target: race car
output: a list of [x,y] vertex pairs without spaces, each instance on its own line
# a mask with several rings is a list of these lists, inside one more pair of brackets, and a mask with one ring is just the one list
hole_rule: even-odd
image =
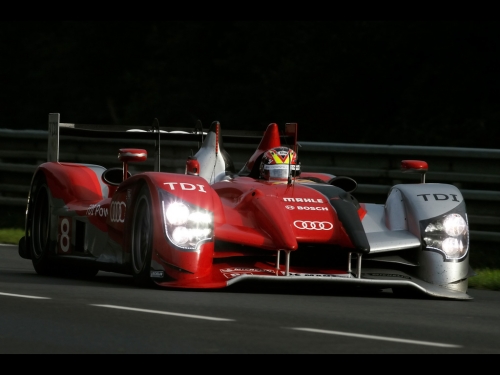
[[[475,274],[469,265],[469,230],[465,202],[459,189],[453,185],[424,182],[428,164],[421,160],[402,160],[401,170],[421,174],[420,182],[394,185],[390,190],[384,204],[358,202],[354,194],[357,184],[352,178],[308,171],[300,161],[297,123],[287,123],[282,130],[276,123],[270,123],[259,138],[253,138],[255,149],[241,169],[237,171],[223,143],[224,135],[219,122],[213,122],[207,131],[162,131],[157,123],[149,129],[106,130],[84,129],[59,122],[59,114],[49,115],[48,161],[38,166],[33,176],[27,203],[25,235],[19,243],[19,256],[30,260],[39,275],[63,275],[75,277],[94,277],[100,271],[131,275],[140,286],[179,289],[220,289],[239,283],[294,285],[298,283],[335,289],[350,288],[390,290],[397,296],[465,300],[471,300],[468,290],[468,278]],[[130,164],[147,161],[148,153],[145,148],[121,148],[117,150],[121,167],[108,168],[94,164],[59,162],[60,134],[155,140],[154,170],[130,174]],[[168,139],[198,140],[199,149],[187,156],[184,173],[160,172],[161,138]],[[250,137],[232,136],[231,141],[249,142]]]

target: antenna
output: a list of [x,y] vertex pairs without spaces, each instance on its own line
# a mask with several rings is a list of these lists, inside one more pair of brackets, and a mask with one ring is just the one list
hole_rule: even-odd
[[293,149],[297,155],[298,153],[298,124],[296,123],[286,123],[285,126],[285,135],[288,136],[293,137]]
[[[293,145],[292,149],[296,156],[298,153],[298,140],[297,136],[298,132],[298,124],[296,123],[286,123],[285,126],[285,136],[288,136],[293,138]],[[292,184],[291,173],[291,155],[289,161],[289,165],[288,184],[290,185]]]
[[157,118],[155,118],[152,125],[152,133],[156,132],[157,134],[157,138],[155,141],[155,162],[154,169],[156,172],[160,172],[160,131],[159,122]]
[[203,133],[203,126],[201,120],[198,119],[196,122],[195,127],[195,134],[201,134],[201,144],[199,141],[198,144],[198,148],[200,148],[204,140]]

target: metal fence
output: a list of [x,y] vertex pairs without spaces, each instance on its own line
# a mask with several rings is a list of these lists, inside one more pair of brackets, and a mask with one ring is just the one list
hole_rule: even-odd
[[[404,173],[399,170],[401,159],[415,159],[427,161],[430,168],[426,175],[426,183],[447,183],[457,186],[461,191],[466,202],[471,232],[471,242],[480,241],[498,245],[500,241],[500,150],[471,148],[431,147],[310,142],[300,142],[299,155],[303,171],[324,172],[339,176],[349,176],[357,181],[358,187],[353,193],[360,202],[383,203],[391,186],[400,183],[413,183],[420,180],[418,175]],[[7,207],[22,212],[25,208],[31,177],[37,165],[47,161],[47,131],[0,129],[0,209]],[[154,144],[143,140],[99,139],[61,136],[59,161],[97,164],[106,167],[121,166],[117,156],[119,147],[144,148],[153,156]],[[184,173],[185,163],[188,156],[196,152],[199,145],[195,142],[174,142],[163,136],[161,143],[161,171],[167,172]],[[243,167],[244,163],[253,153],[257,145],[224,143],[224,147],[231,156],[237,170]],[[132,173],[153,169],[153,158],[145,162],[129,166]]]

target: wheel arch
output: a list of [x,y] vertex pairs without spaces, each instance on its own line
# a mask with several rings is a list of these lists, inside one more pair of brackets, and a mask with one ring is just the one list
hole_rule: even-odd
[[108,185],[102,181],[101,176],[106,169],[101,166],[89,164],[63,163],[47,162],[39,166],[35,172],[35,176],[38,173],[44,173],[49,188],[53,197],[61,200],[65,203],[73,201],[98,201],[108,196],[109,192]]
[[[146,172],[132,176],[121,184],[117,191],[127,195],[127,205],[126,224],[124,244],[126,253],[131,257],[131,243],[135,204],[143,187],[148,185],[153,211],[153,254],[151,262],[152,271],[160,269],[164,271],[165,276],[173,278],[182,277],[195,278],[206,276],[210,273],[213,260],[213,236],[211,242],[201,245],[197,251],[188,251],[178,248],[169,241],[165,232],[162,205],[162,199],[167,195],[175,199],[184,200],[190,204],[213,212],[215,218],[217,210],[222,210],[218,196],[205,179],[197,176],[170,173],[152,172]],[[154,280],[160,283],[166,280]]]

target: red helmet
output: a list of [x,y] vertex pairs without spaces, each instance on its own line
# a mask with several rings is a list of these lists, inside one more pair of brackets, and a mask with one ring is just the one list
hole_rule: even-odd
[[269,150],[264,153],[260,165],[260,177],[267,180],[287,180],[289,176],[295,177],[300,174],[300,164],[297,155],[293,150],[286,147],[278,147]]

